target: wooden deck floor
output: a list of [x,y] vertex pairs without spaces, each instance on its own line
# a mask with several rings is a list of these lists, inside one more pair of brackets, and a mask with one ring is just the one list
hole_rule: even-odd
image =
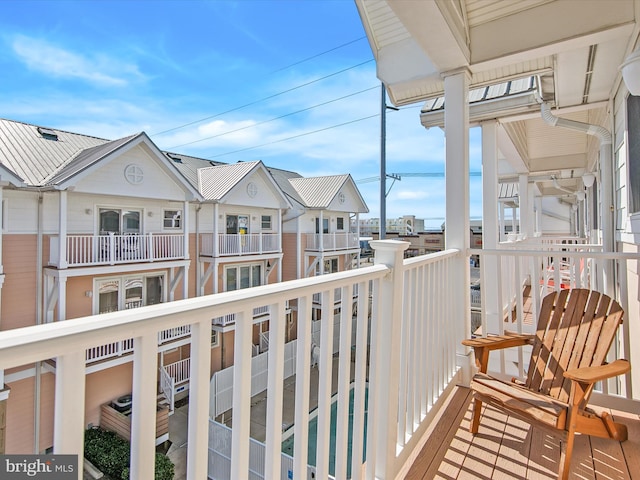
[[[556,479],[560,452],[559,441],[541,429],[533,428],[517,418],[507,416],[491,406],[484,406],[479,434],[474,437],[468,430],[471,414],[471,394],[469,388],[457,387],[439,421],[405,478],[413,480],[430,479]],[[614,419],[627,425],[630,438],[624,443],[582,435],[577,436],[570,478],[575,479],[640,479],[640,415],[613,411]]]

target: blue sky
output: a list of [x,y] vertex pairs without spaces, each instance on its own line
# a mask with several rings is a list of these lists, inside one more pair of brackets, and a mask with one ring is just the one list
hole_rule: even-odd
[[[356,181],[379,175],[380,141],[380,92],[372,54],[353,0],[125,1],[53,1],[3,0],[0,21],[0,117],[111,139],[145,131],[160,148],[228,163],[260,159],[270,166],[297,171],[306,176],[350,173]],[[444,137],[439,129],[426,130],[419,124],[419,103],[387,114],[387,172],[410,173],[444,171]],[[387,217],[392,218],[407,214],[423,218],[444,217],[444,179],[406,177],[393,185],[387,200]],[[357,183],[373,217],[379,216],[379,182]],[[480,177],[472,177],[472,218],[481,216]],[[471,131],[471,171],[480,171],[479,131]]]

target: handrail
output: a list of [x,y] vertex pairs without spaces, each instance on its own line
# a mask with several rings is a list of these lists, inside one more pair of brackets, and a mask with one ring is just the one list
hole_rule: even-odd
[[0,363],[6,369],[54,357],[66,351],[89,348],[95,345],[98,331],[101,343],[109,343],[131,337],[132,327],[157,331],[184,326],[196,321],[199,313],[209,318],[222,316],[231,311],[239,311],[271,304],[270,296],[290,293],[290,297],[301,296],[311,294],[321,289],[337,288],[346,281],[356,282],[360,279],[381,278],[389,269],[383,265],[375,265],[354,270],[261,286],[250,289],[239,290],[120,311],[33,326],[24,327],[0,332]]

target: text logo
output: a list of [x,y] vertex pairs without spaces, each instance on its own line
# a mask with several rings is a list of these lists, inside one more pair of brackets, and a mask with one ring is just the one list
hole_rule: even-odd
[[0,455],[0,478],[3,480],[22,480],[26,479],[49,480],[77,480],[78,462],[78,455]]

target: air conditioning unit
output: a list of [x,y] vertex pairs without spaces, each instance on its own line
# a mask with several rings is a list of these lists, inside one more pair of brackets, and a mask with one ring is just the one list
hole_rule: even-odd
[[111,406],[119,412],[124,413],[131,410],[132,406],[132,394],[123,395],[112,401]]

